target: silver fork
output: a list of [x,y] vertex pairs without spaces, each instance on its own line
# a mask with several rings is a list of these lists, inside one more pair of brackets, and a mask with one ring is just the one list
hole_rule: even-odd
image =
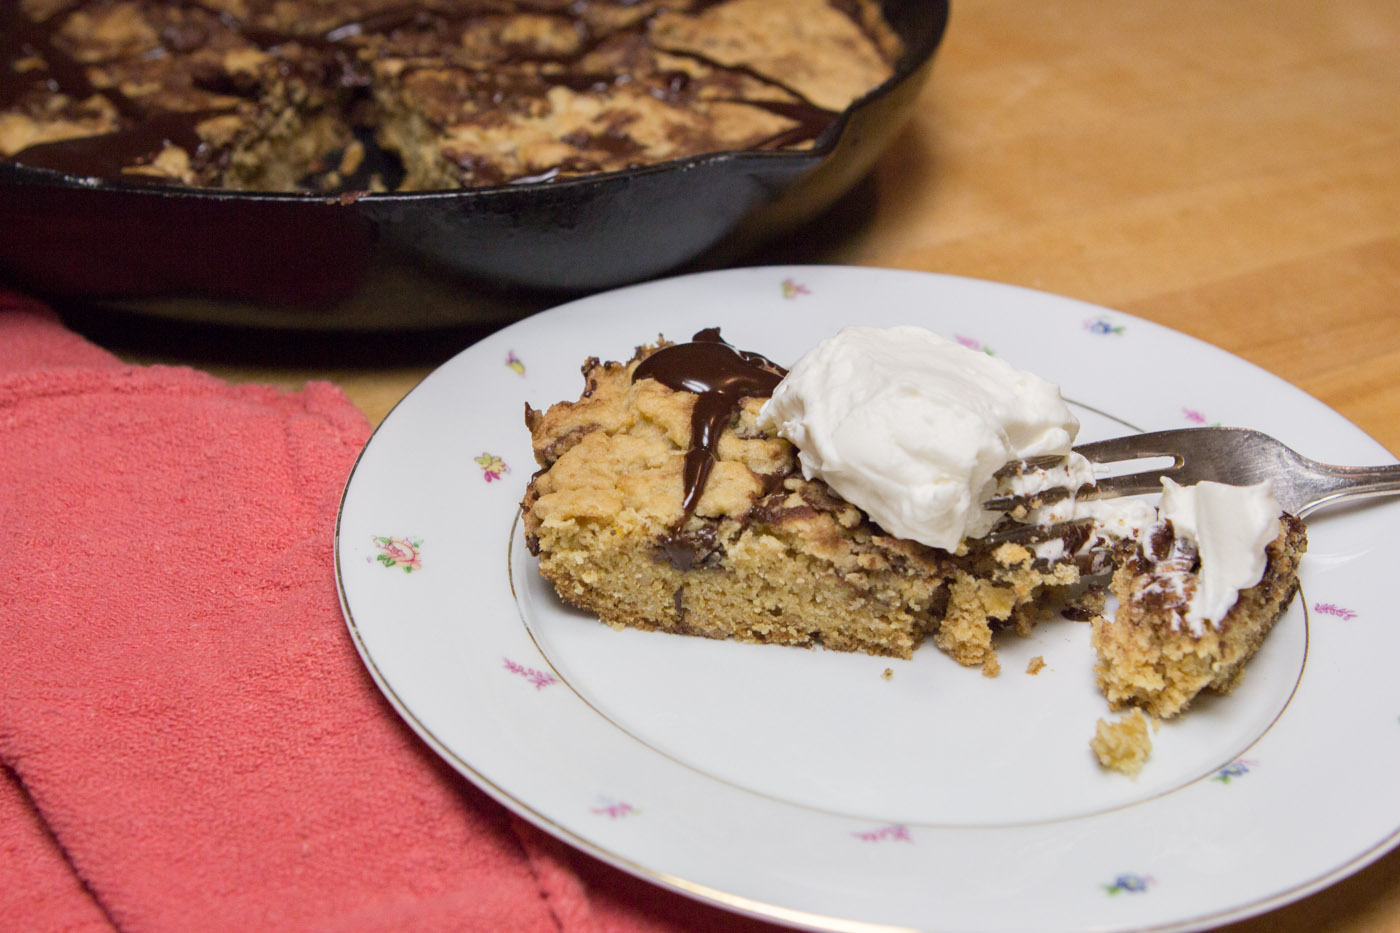
[[[1078,493],[1079,498],[1105,498],[1159,492],[1164,475],[1183,485],[1209,480],[1232,485],[1251,485],[1271,478],[1276,499],[1283,509],[1301,518],[1319,507],[1365,497],[1400,494],[1400,464],[1364,467],[1325,464],[1306,458],[1267,434],[1247,428],[1207,427],[1171,430],[1127,436],[1081,445],[1074,449],[1094,464],[1101,465],[1157,457],[1171,457],[1175,463],[1164,468],[1104,477]],[[1024,497],[1007,496],[988,501],[987,507],[1001,511],[1025,502]]]

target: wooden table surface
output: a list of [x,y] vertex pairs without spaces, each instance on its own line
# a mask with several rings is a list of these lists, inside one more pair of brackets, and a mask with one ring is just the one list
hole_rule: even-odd
[[[1400,454],[1400,2],[1389,0],[954,0],[950,28],[913,123],[876,167],[873,178],[829,216],[764,251],[756,260],[828,262],[955,273],[1048,290],[1129,312],[1212,342],[1289,380],[1342,413],[1392,451]],[[295,388],[309,377],[334,380],[376,422],[431,368],[460,349],[461,343],[414,338],[383,362],[325,363],[281,354],[275,364],[246,354],[238,359],[136,336],[117,348],[135,361],[192,362],[230,379],[269,381]],[[1332,887],[1268,915],[1228,927],[1230,931],[1400,931],[1400,851]]]

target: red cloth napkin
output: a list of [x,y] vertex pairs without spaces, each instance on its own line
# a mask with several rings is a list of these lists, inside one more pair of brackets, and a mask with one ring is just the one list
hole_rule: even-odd
[[314,383],[295,395],[252,385],[232,386],[188,368],[130,366],[68,331],[44,307],[0,292],[0,688],[0,928],[57,930],[395,930],[649,931],[768,928],[651,886],[560,844],[500,807],[446,766],[400,722],[364,672],[342,622],[333,581],[331,543],[338,494],[370,429],[362,415],[331,385]]

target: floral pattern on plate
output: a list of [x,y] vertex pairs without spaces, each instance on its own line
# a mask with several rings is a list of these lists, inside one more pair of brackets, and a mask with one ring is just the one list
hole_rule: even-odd
[[1187,407],[1182,407],[1181,411],[1184,419],[1191,424],[1198,426],[1207,426],[1218,427],[1222,425],[1222,422],[1218,421],[1211,422],[1205,414],[1198,410]]
[[1111,884],[1107,884],[1100,886],[1111,896],[1116,896],[1125,893],[1137,894],[1146,892],[1150,886],[1156,882],[1150,875],[1142,875],[1134,873],[1125,873],[1117,876]]
[[558,683],[557,678],[551,673],[520,664],[507,657],[503,659],[505,669],[512,674],[523,678],[538,690]]
[[1224,784],[1229,784],[1233,781],[1250,773],[1252,768],[1258,764],[1253,760],[1240,758],[1221,768],[1212,776],[1211,780]]
[[615,820],[639,814],[641,811],[629,803],[600,795],[595,806],[590,807],[590,812]]
[[797,298],[804,295],[810,295],[811,291],[804,285],[791,278],[785,278],[781,284],[781,291],[784,298],[790,300]]
[[1091,333],[1104,336],[1115,335],[1122,335],[1125,331],[1125,326],[1112,323],[1106,316],[1099,316],[1085,320],[1083,327]]
[[510,472],[510,468],[502,458],[489,452],[484,452],[473,459],[482,470],[485,481],[490,482],[501,480],[506,473]]
[[962,334],[954,334],[953,338],[956,342],[965,347],[972,350],[983,353],[989,356],[996,356],[995,350],[976,339]]
[[868,830],[856,831],[852,833],[854,837],[863,841],[873,843],[895,841],[910,843],[914,841],[908,826],[901,824],[890,824]]
[[423,543],[423,539],[393,536],[372,536],[372,542],[377,551],[370,559],[378,562],[389,569],[401,569],[406,573],[411,573],[422,569],[421,548]]

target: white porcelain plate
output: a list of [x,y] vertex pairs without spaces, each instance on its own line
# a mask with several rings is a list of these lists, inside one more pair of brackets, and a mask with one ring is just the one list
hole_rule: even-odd
[[785,363],[846,324],[920,324],[1058,382],[1083,420],[1082,441],[1129,431],[1216,423],[1260,428],[1316,459],[1365,465],[1393,460],[1384,449],[1314,398],[1222,350],[1123,313],[1020,288],[938,275],[838,267],[751,268],[676,278],[593,296],[515,323],[453,358],[414,389],[377,430],[351,475],[339,515],[335,556],[344,611],[363,660],[396,709],[439,754],[504,804],[563,840],[654,882],[740,912],[814,929],[1031,930],[1192,929],[1250,915],[1302,896],[1367,864],[1400,840],[1400,680],[1393,673],[1400,635],[1389,585],[1399,504],[1385,501],[1315,516],[1299,595],[1231,696],[1207,698],[1154,735],[1154,754],[1137,780],[1100,770],[1087,745],[1107,707],[1094,687],[1087,625],[1056,618],[1028,638],[1004,637],[999,678],[958,666],[929,644],[908,661],[610,629],[559,602],[536,573],[516,518],[534,464],[522,411],[579,396],[584,358],[624,359],[660,334],[679,341],[716,324],[731,343]]

